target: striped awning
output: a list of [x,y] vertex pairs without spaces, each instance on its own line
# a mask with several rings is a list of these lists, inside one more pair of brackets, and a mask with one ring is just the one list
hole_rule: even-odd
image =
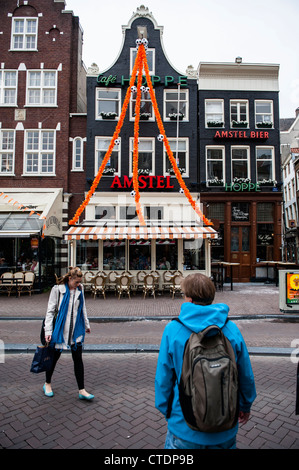
[[218,236],[217,232],[212,227],[190,226],[174,226],[170,227],[154,226],[143,227],[137,226],[115,227],[101,227],[97,226],[91,227],[73,226],[66,232],[64,236],[66,240],[95,240],[100,239],[104,240],[111,239],[109,240],[136,239],[187,239],[210,238],[217,238]]

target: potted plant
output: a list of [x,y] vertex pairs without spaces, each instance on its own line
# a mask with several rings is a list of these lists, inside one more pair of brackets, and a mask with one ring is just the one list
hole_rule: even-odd
[[273,128],[273,123],[271,122],[263,122],[265,121],[256,123],[256,127],[259,128]]
[[212,178],[214,179],[208,179],[207,182],[207,186],[216,186],[220,187],[218,186],[223,186],[224,181],[222,180],[224,179],[220,179],[217,177]]
[[233,120],[231,124],[232,127],[239,128],[247,128],[248,126],[248,122],[246,121],[237,121]]
[[176,119],[183,120],[184,116],[184,114],[180,112],[178,113],[172,113],[168,114],[168,118],[169,116],[170,120],[176,120],[174,121],[178,120]]

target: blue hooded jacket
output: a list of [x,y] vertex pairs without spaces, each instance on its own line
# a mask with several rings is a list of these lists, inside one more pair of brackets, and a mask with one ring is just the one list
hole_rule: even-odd
[[184,347],[192,332],[198,332],[213,324],[219,326],[231,343],[235,353],[238,370],[239,390],[239,403],[240,411],[249,412],[252,404],[256,396],[256,392],[253,373],[247,348],[241,333],[236,324],[231,321],[226,322],[228,317],[229,307],[225,304],[197,305],[186,301],[182,306],[179,318],[183,325],[176,321],[171,321],[165,328],[161,342],[155,378],[155,407],[166,417],[169,399],[173,386],[173,368],[178,379],[174,387],[174,396],[171,413],[168,422],[168,429],[177,437],[193,443],[204,445],[215,445],[228,441],[236,436],[238,429],[238,424],[230,430],[216,433],[205,433],[193,430],[187,425],[183,416],[179,401],[178,383],[181,375]]

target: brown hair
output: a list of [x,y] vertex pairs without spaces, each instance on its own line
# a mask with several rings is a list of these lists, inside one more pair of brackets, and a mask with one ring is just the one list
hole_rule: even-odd
[[214,284],[210,278],[202,274],[197,273],[195,274],[191,274],[184,278],[181,284],[182,289],[186,297],[190,297],[192,299],[192,303],[203,305],[208,305],[212,303],[214,299],[216,290]]
[[68,273],[63,276],[59,282],[59,284],[67,284],[70,278],[75,278],[77,277],[82,278],[83,275],[81,270],[77,267],[69,267],[69,269]]

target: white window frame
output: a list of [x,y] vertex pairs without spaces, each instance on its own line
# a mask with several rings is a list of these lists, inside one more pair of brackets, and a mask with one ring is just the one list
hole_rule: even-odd
[[[0,106],[17,106],[17,99],[18,79],[18,74],[17,70],[0,69]],[[7,84],[6,83],[7,78],[8,74],[15,74],[15,85]],[[5,95],[7,91],[14,91],[14,100],[13,102],[7,101]]]
[[[270,178],[270,180],[275,180],[275,150],[273,146],[256,146],[255,150],[256,164],[256,179],[257,183],[263,181],[263,180],[258,178],[258,162],[262,162],[263,161],[267,162],[270,161],[271,163],[271,171],[272,175]],[[272,155],[271,158],[259,159],[257,157],[258,150],[263,150],[261,149],[266,149],[271,150]]]
[[[143,142],[147,142],[145,141],[151,142],[151,150],[146,151],[152,153],[152,170],[147,174],[143,174],[146,176],[155,175],[155,138],[147,137],[139,137],[139,145],[138,149],[140,154],[140,143]],[[130,146],[129,157],[129,176],[132,177],[133,175],[133,156],[134,138],[130,136],[130,143],[129,141]],[[142,173],[139,174],[142,175]],[[139,170],[139,165],[138,168]]]
[[[29,129],[25,130],[24,137],[24,162],[23,175],[28,176],[55,176],[56,154],[56,130],[50,129]],[[43,171],[43,156],[44,154],[52,155],[53,161],[53,167],[52,171]],[[36,159],[37,165],[37,171],[28,171],[28,158],[30,154],[34,155]],[[44,143],[42,137],[48,133],[51,133],[53,138],[52,148],[43,148]],[[29,133],[35,133],[38,138],[36,142],[33,142],[32,147],[34,148],[30,148],[28,140]]]
[[[148,119],[143,119],[140,116],[140,121],[143,122],[151,121],[152,122],[155,120],[155,116],[153,106],[149,92],[150,91],[148,91],[143,92],[142,90],[141,95],[141,108],[140,115],[142,116],[142,104],[143,102],[148,103],[150,103],[150,115]],[[137,96],[135,92],[131,92],[130,105],[130,121],[134,121],[135,120],[135,116],[133,113],[133,105],[134,101],[136,104],[136,98]]]
[[[272,125],[271,129],[272,128],[274,127],[274,123],[273,104],[273,100],[268,100],[264,99],[266,100],[255,100],[255,105],[254,103],[255,109],[254,108],[255,114],[255,127],[258,128],[268,128],[263,126],[259,127],[258,126],[257,124],[261,122],[270,123],[270,121]],[[257,113],[257,105],[264,103],[271,105],[270,106],[270,112],[268,113]],[[261,121],[256,118],[261,117],[262,117],[262,121]]]
[[[38,27],[38,17],[12,17],[11,40],[11,51],[37,51]],[[36,21],[36,30],[33,34],[31,31],[28,31],[28,26],[30,21]],[[24,23],[24,27],[22,32],[16,31],[16,24],[21,21],[25,22]],[[30,37],[35,38],[35,42],[34,47],[27,47],[27,41]],[[16,47],[15,39],[17,38],[22,38],[22,47]]]
[[[223,183],[220,185],[219,186],[221,187],[225,185],[225,146],[218,146],[208,145],[205,150],[206,152],[206,183],[207,187],[211,187],[215,185],[213,185],[208,183],[208,162],[211,161],[221,161],[222,163]],[[210,150],[221,150],[222,152],[222,157],[223,158],[219,159],[208,158],[208,151]]]
[[[164,102],[163,111],[163,120],[166,122],[172,122],[177,123],[177,119],[174,115],[172,119],[169,115],[172,114],[177,114],[177,111],[173,113],[168,113],[167,110],[167,103],[171,103],[172,102],[177,104],[176,109],[177,110],[180,106],[181,103],[185,103],[186,109],[186,111],[182,119],[179,119],[179,122],[184,121],[189,121],[189,90],[187,89],[182,89],[176,88],[174,89],[164,89],[164,93],[163,104]],[[178,98],[177,100],[169,99],[167,99],[167,95],[172,93],[176,93]],[[181,94],[182,94],[185,93],[185,99],[181,99]]]
[[[231,99],[230,102],[230,126],[235,128],[240,126],[236,123],[233,127],[233,121],[237,121],[235,122],[240,123],[244,122],[244,119],[242,122],[241,117],[241,112],[240,108],[242,104],[246,106],[246,118],[245,122],[247,123],[246,128],[250,127],[249,126],[249,104],[248,100],[236,99]],[[232,105],[236,105],[237,107],[237,119],[235,120],[232,119]],[[242,124],[240,127],[244,127]]]
[[[26,107],[57,107],[57,92],[58,74],[57,70],[49,70],[40,69],[36,70],[27,70],[26,91]],[[46,74],[48,73],[54,74],[55,80],[55,85],[50,85],[45,82]],[[39,85],[32,85],[30,82],[30,77],[34,74],[38,74],[40,78],[40,82]],[[45,92],[49,91],[54,92],[54,99],[52,103],[47,103],[45,99]],[[39,92],[39,100],[36,102],[30,102],[30,91],[35,91]]]
[[[101,120],[110,121],[110,119],[102,116],[101,115],[98,111],[98,103],[101,101],[107,101],[116,102],[117,104],[117,111],[114,120],[118,120],[120,116],[121,110],[121,88],[112,88],[98,87],[96,88],[95,101],[96,99],[95,108],[95,119],[97,120]],[[116,99],[111,99],[99,98],[99,92],[101,91],[118,93],[118,98]]]
[[[76,137],[73,139],[72,148],[72,171],[83,171],[83,159],[84,139],[81,137]],[[78,149],[77,147],[78,143],[81,145]]]
[[[222,128],[225,126],[224,113],[224,100],[222,99],[205,99],[205,127],[208,128],[218,128],[218,127]],[[221,111],[218,113],[212,112],[208,112],[207,107],[208,103],[220,103],[221,107]],[[222,125],[208,125],[209,122],[213,123],[216,122],[222,122]],[[222,115],[220,120],[216,118],[212,117],[216,114]]]
[[[98,152],[101,151],[105,151],[105,155],[106,154],[113,136],[95,136],[95,155],[94,166],[95,170],[94,175],[96,176],[100,167],[101,163],[99,161],[98,156]],[[108,176],[112,177],[121,175],[121,139],[119,138],[120,143],[114,145],[113,152],[118,152],[118,171],[112,172],[113,173],[106,172],[109,170],[110,166],[110,159],[104,170],[103,176]],[[98,147],[98,142],[102,142],[100,141],[107,141],[107,144],[105,148]]]
[[[149,74],[152,75],[150,76],[155,75],[155,48],[148,48],[146,52],[147,52],[147,59],[149,70]],[[131,48],[130,51],[130,73],[132,73],[134,66],[135,61],[137,54],[137,49],[135,48]],[[151,58],[152,63],[152,67],[150,66],[150,62],[149,58],[151,54],[152,56],[152,60]],[[143,68],[143,75],[145,75],[145,72]]]
[[[185,152],[185,172],[181,172],[182,178],[189,177],[189,140],[190,139],[181,137],[179,138],[168,138],[168,141],[174,157],[176,160],[176,143],[180,144],[181,143],[185,143],[185,150],[182,150],[178,149],[178,151]],[[164,145],[163,154],[164,155],[163,162],[163,173],[165,176],[169,176],[176,177],[174,173],[170,172],[167,172],[167,160],[169,160],[169,158],[165,147]],[[170,164],[170,168],[172,168],[171,162]],[[180,169],[180,167],[178,163],[177,161],[177,163]]]
[[[233,145],[235,146],[231,146],[231,178],[232,182],[234,178],[233,171],[233,162],[237,161],[241,161],[242,162],[246,161],[247,165],[247,176],[243,177],[246,178],[251,178],[250,173],[250,148],[249,146]],[[233,158],[233,151],[239,149],[246,150],[247,154],[247,157],[245,161],[245,159],[237,158]]]
[[[0,129],[0,176],[10,176],[14,175],[15,157],[15,130],[11,129]],[[5,155],[7,159],[8,153],[11,158],[11,167],[10,171],[2,171],[3,161]]]

